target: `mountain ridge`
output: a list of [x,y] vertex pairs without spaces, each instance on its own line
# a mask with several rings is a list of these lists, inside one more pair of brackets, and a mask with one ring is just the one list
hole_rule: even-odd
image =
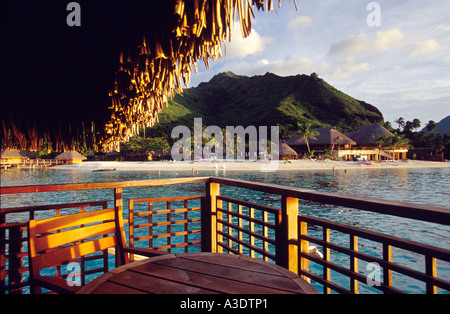
[[196,87],[185,89],[182,94],[178,94],[169,100],[169,106],[160,115],[160,123],[155,127],[165,129],[178,125],[193,126],[193,118],[199,117],[203,119],[203,125],[217,125],[223,128],[229,125],[255,126],[286,125],[296,129],[298,123],[310,122],[316,127],[334,126],[347,131],[356,129],[363,125],[384,122],[383,115],[375,106],[354,98],[337,89],[313,73],[309,75],[302,74],[284,77],[268,72],[266,74],[249,77],[229,72],[224,72],[216,75],[208,82],[201,83]]

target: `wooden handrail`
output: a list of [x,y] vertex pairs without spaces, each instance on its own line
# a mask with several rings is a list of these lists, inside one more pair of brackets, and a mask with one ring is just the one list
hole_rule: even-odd
[[258,183],[234,179],[212,177],[211,182],[217,183],[229,186],[233,186],[278,195],[327,204],[347,207],[384,214],[430,222],[447,225],[450,225],[450,208],[446,208],[442,207],[409,203],[397,201],[384,200],[375,198],[341,194],[335,193],[317,191],[295,187],[282,186],[273,184]]
[[171,185],[184,184],[205,183],[209,181],[210,177],[196,177],[194,178],[186,178],[164,179],[141,180],[131,181],[98,182],[90,183],[59,184],[51,185],[36,185],[20,186],[0,187],[0,195],[7,194],[32,193],[47,192],[74,191],[102,189],[125,188],[129,188],[147,186],[156,186]]

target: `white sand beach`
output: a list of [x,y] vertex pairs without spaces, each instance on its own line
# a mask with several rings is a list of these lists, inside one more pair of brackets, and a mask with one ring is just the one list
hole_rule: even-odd
[[301,160],[291,160],[288,162],[281,160],[278,162],[268,162],[258,161],[254,162],[248,161],[218,161],[214,162],[208,161],[183,161],[179,162],[161,161],[150,161],[146,162],[126,161],[117,162],[113,161],[91,161],[74,164],[53,166],[52,169],[69,170],[106,171],[110,170],[123,171],[212,171],[216,170],[237,171],[260,171],[263,169],[274,171],[306,170],[348,170],[365,168],[370,169],[405,168],[450,168],[450,162],[412,161],[374,162],[369,161],[367,164],[357,162],[341,161],[323,161]]

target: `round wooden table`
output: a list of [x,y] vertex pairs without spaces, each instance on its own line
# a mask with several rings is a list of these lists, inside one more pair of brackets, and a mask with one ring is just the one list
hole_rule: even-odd
[[133,293],[176,294],[212,294],[216,293],[233,294],[303,294],[318,293],[316,289],[298,275],[280,266],[260,260],[238,255],[198,252],[200,253],[167,254],[124,265],[104,274],[83,287],[78,293],[85,294],[126,294]]

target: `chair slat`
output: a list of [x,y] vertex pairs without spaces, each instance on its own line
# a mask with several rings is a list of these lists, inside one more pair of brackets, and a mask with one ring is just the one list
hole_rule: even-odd
[[80,228],[74,229],[37,238],[35,243],[37,252],[41,252],[48,249],[55,248],[70,243],[99,236],[115,233],[116,229],[116,225],[115,222],[111,222],[107,223],[103,223]]
[[90,223],[101,221],[113,220],[115,216],[114,208],[109,208],[100,210],[86,212],[62,216],[36,221],[36,233],[41,234],[46,232],[50,232]]
[[109,236],[111,237],[102,238],[72,246],[61,248],[57,250],[52,251],[48,253],[39,255],[37,259],[40,269],[60,265],[65,262],[67,262],[75,258],[107,249],[116,246],[116,238],[113,236]]

